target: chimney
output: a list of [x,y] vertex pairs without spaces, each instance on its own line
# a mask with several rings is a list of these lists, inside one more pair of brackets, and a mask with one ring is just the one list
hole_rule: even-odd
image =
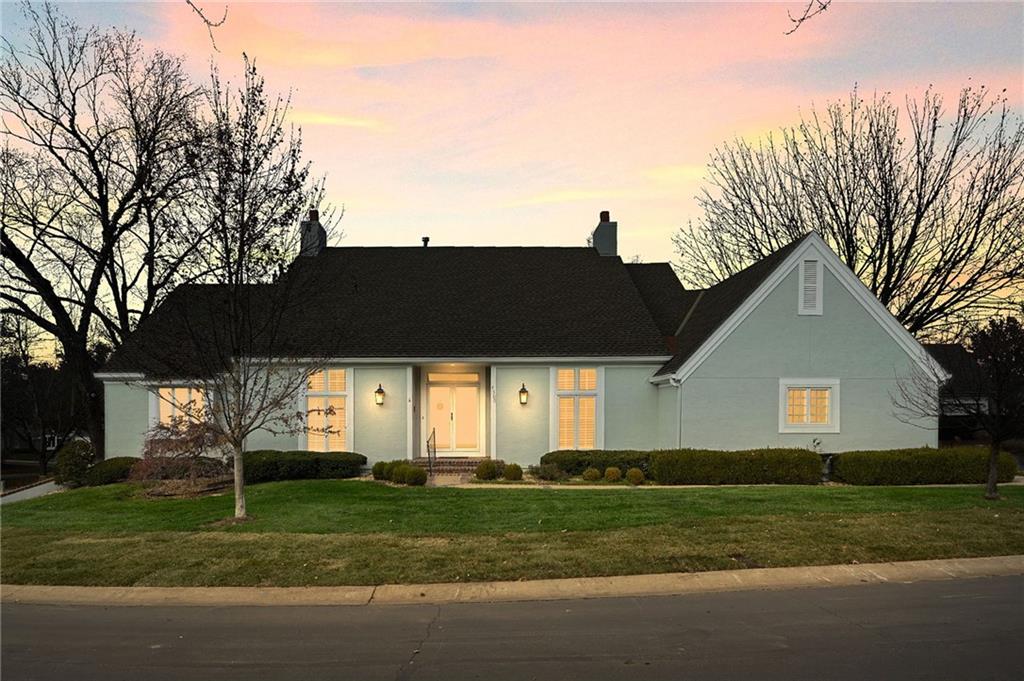
[[610,215],[609,211],[600,211],[599,223],[593,232],[591,238],[593,247],[603,256],[617,256],[617,222],[610,221]]
[[319,221],[319,214],[317,209],[310,209],[308,213],[307,219],[300,222],[300,229],[301,243],[299,256],[315,256],[322,252],[326,246],[327,238],[326,231]]
[[428,247],[430,238],[429,236],[423,236],[422,239],[422,244],[424,248]]

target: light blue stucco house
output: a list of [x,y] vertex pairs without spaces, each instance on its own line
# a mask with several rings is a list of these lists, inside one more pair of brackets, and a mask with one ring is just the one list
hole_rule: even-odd
[[[904,422],[895,415],[891,397],[899,379],[924,369],[937,376],[932,358],[844,265],[817,234],[810,233],[708,290],[684,290],[668,263],[625,264],[617,254],[617,225],[603,212],[590,248],[426,247],[396,248],[326,248],[315,212],[303,224],[303,250],[293,266],[318,279],[322,293],[304,303],[303,317],[290,326],[292,355],[327,357],[326,368],[311,379],[297,409],[334,406],[332,435],[256,435],[248,448],[359,451],[371,461],[422,457],[432,434],[439,457],[466,458],[490,457],[529,465],[554,449],[604,449],[814,447],[824,452],[937,445],[937,421]],[[158,393],[188,390],[153,368],[174,343],[158,310],[130,337],[104,370],[107,456],[140,455],[146,431],[174,410]],[[171,294],[164,307],[198,299],[204,287],[191,285]]]

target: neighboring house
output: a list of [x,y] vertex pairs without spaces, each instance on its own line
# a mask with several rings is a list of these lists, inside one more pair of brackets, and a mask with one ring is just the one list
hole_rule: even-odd
[[[933,420],[910,426],[895,417],[891,398],[897,378],[934,361],[815,233],[809,234],[708,290],[684,290],[668,263],[626,264],[616,255],[617,225],[604,212],[592,236],[594,247],[425,247],[366,247],[323,248],[321,239],[304,239],[303,253],[293,265],[317,282],[318,293],[305,300],[286,340],[291,358],[330,356],[326,375],[316,375],[297,409],[335,404],[340,432],[331,437],[261,435],[250,440],[249,448],[354,450],[373,460],[423,457],[429,435],[435,433],[438,457],[491,457],[530,465],[554,449],[818,447],[824,452],[937,445],[937,425]],[[175,387],[164,359],[179,346],[176,329],[158,309],[124,344],[105,367],[107,456],[140,455],[145,431],[171,411],[146,388]],[[189,285],[173,292],[162,307],[200,306],[213,288]],[[313,215],[303,225],[304,237],[318,226]],[[378,385],[386,392],[382,405],[375,402]]]
[[946,371],[950,376],[949,380],[940,390],[939,438],[941,441],[974,440],[984,435],[975,415],[979,413],[985,414],[990,405],[988,396],[983,386],[982,371],[974,357],[961,343],[945,343],[943,344],[924,344],[925,349]]

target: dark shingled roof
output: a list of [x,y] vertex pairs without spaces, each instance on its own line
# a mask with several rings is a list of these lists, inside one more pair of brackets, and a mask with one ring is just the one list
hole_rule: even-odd
[[700,291],[684,289],[671,266],[667,263],[632,263],[625,266],[647,306],[652,318],[655,322],[663,336],[675,336],[683,319],[699,295]]
[[702,291],[686,317],[681,329],[679,328],[676,354],[656,374],[661,375],[672,373],[679,369],[704,343],[732,314],[810,234],[809,233],[713,286]]
[[946,344],[923,344],[926,350],[950,375],[949,381],[943,386],[941,393],[954,395],[961,397],[981,395],[985,394],[983,373],[976,359],[961,343],[948,343]]
[[[669,356],[661,328],[672,321],[671,301],[681,297],[674,289],[660,298],[652,294],[653,279],[666,279],[665,271],[636,275],[617,257],[601,256],[593,248],[465,247],[331,247],[314,257],[298,258],[287,275],[300,303],[287,311],[272,353],[280,357],[448,357]],[[185,355],[194,354],[196,332],[182,331],[184,318],[196,329],[215,323],[217,306],[223,303],[217,286],[192,285],[180,287],[117,350],[104,368],[109,372],[136,372],[172,376],[202,364]],[[641,289],[652,293],[651,311],[641,297]],[[268,295],[266,286],[255,295]],[[635,286],[635,275],[645,283]]]

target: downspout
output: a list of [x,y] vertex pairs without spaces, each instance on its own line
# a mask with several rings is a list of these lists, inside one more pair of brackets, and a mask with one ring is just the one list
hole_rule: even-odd
[[672,376],[669,379],[669,384],[677,388],[677,448],[682,448],[682,393],[681,389],[682,381]]

